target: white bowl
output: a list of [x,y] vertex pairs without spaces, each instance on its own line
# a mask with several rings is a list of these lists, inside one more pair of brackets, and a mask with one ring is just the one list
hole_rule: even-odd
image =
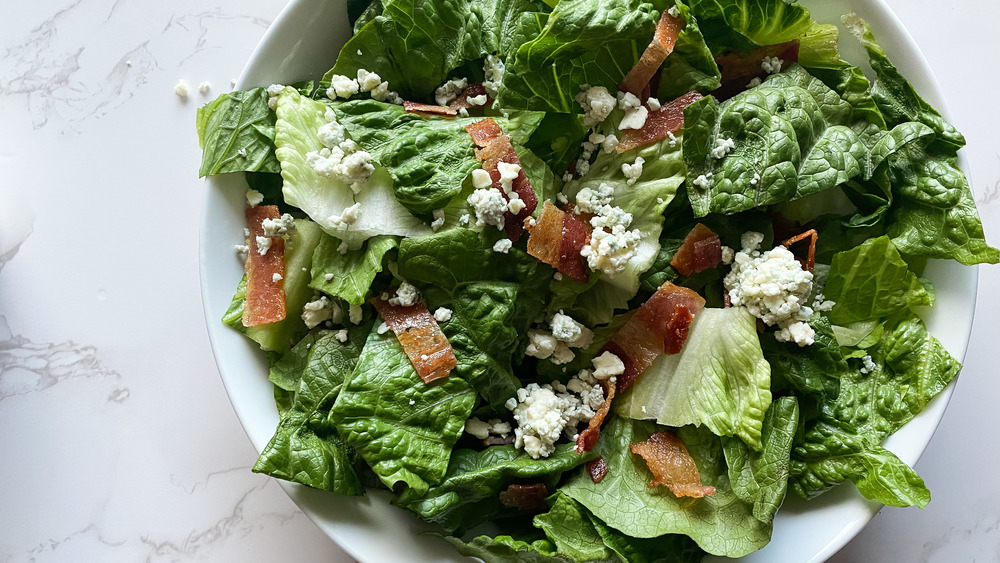
[[[262,451],[279,422],[264,357],[255,344],[220,322],[243,271],[232,248],[243,239],[246,182],[237,174],[209,178],[203,213],[201,239],[201,282],[208,329],[217,364],[233,406],[255,449]],[[354,557],[363,562],[402,561],[470,561],[438,537],[419,534],[426,527],[411,515],[388,504],[388,495],[379,491],[362,498],[344,497],[279,480],[290,497],[328,535]],[[317,78],[332,66],[341,46],[351,36],[343,0],[292,0],[268,29],[237,82],[238,89]],[[851,484],[845,484],[808,503],[790,494],[775,520],[772,543],[742,561],[778,563],[825,560],[853,538],[882,506],[863,498]],[[926,99],[948,117],[941,92],[925,59],[906,30],[881,0],[801,0],[819,22],[839,24],[839,15],[855,10],[870,23],[879,41],[896,65]],[[937,304],[926,317],[931,331],[957,359],[964,358],[974,315],[978,268],[933,260],[925,272],[937,289]],[[952,395],[953,383],[923,411],[884,444],[906,463],[913,465],[925,449]],[[867,60],[862,48],[847,34],[842,32],[841,49],[845,58],[857,64]]]

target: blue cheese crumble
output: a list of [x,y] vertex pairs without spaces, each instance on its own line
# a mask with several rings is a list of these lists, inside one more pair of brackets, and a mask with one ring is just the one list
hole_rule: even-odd
[[584,110],[584,123],[586,127],[592,127],[604,121],[614,109],[616,105],[616,101],[615,97],[611,95],[605,87],[601,86],[592,86],[585,84],[580,86],[583,91],[578,94],[575,99]]
[[721,138],[716,140],[716,146],[710,150],[710,155],[716,159],[722,159],[735,148],[735,142],[730,138],[721,139]]
[[627,185],[634,185],[641,175],[645,161],[642,157],[636,157],[636,158],[633,164],[623,163],[620,168],[627,179]]
[[412,306],[420,302],[421,297],[418,289],[404,280],[396,290],[396,295],[388,300],[390,305],[407,307]]
[[515,437],[514,447],[521,448],[535,459],[549,456],[554,452],[556,442],[563,438],[570,440],[575,439],[578,424],[589,422],[604,400],[603,389],[589,371],[583,370],[564,385],[558,382],[542,385],[531,383],[516,392],[516,396],[509,399],[505,405],[512,413],[517,425],[514,429]]
[[493,251],[498,253],[507,254],[512,247],[512,241],[508,238],[502,238],[497,241],[493,246]]
[[807,304],[812,288],[813,274],[803,269],[801,264],[787,248],[779,246],[762,253],[758,249],[763,239],[762,233],[749,232],[744,234],[741,241],[743,249],[734,255],[731,272],[723,280],[733,306],[744,306],[756,317],[761,319],[765,324],[778,327],[775,339],[784,342],[794,342],[801,347],[813,344],[815,333],[807,321],[814,311]]
[[484,71],[485,79],[483,83],[484,87],[489,95],[495,99],[498,93],[498,89],[502,81],[505,71],[505,66],[502,60],[494,54],[488,54],[485,59],[484,64]]
[[773,57],[765,56],[762,61],[761,65],[761,69],[765,72],[769,74],[775,74],[780,73],[783,61],[777,57]]
[[435,319],[438,323],[442,323],[447,322],[451,320],[453,314],[453,310],[443,307],[439,307],[434,311],[433,315]]
[[448,105],[451,101],[455,100],[468,85],[468,78],[462,78],[460,79],[450,79],[435,90],[435,99],[438,105],[444,106]]
[[501,230],[504,228],[504,214],[509,208],[500,191],[492,189],[477,189],[467,197],[467,204],[473,209],[476,217],[476,227],[483,227],[486,225],[491,225]]

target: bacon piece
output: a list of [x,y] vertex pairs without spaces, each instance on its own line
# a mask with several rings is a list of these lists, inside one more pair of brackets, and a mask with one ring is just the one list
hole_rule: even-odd
[[625,367],[624,373],[617,378],[619,391],[624,391],[646,370],[661,353],[672,354],[678,353],[686,339],[689,327],[695,315],[703,309],[706,300],[692,290],[665,282],[638,310],[604,347],[601,351],[610,351],[621,359]]
[[[448,107],[456,110],[483,107],[488,107],[492,106],[494,100],[487,92],[483,83],[474,83],[468,85],[457,97],[448,104]],[[468,102],[468,97],[475,97],[486,94],[486,103],[480,106],[474,105]]]
[[426,383],[448,376],[457,363],[452,347],[436,321],[423,302],[409,306],[393,305],[377,297],[370,300],[388,327],[393,331],[418,374]]
[[511,484],[506,490],[499,492],[499,499],[504,506],[521,510],[528,510],[537,511],[546,510],[548,507],[545,499],[550,495],[544,483],[535,483],[526,485],[518,484]]
[[594,483],[598,483],[605,477],[609,470],[609,469],[603,457],[599,457],[588,462],[587,461],[586,467],[589,475]]
[[719,102],[727,99],[747,89],[747,84],[755,78],[766,78],[767,73],[761,69],[761,65],[765,57],[777,57],[782,61],[781,70],[787,69],[790,65],[798,60],[799,48],[798,39],[784,43],[758,47],[747,53],[729,53],[715,57],[716,62],[721,72],[721,87],[711,93]]
[[286,318],[285,299],[282,278],[275,281],[274,274],[284,276],[284,240],[280,237],[270,237],[271,245],[263,256],[258,251],[257,236],[265,236],[262,224],[264,219],[276,220],[281,216],[276,205],[260,205],[246,209],[245,213],[249,230],[248,243],[248,250],[245,263],[245,272],[247,280],[242,321],[243,325],[248,327],[280,321]]
[[590,452],[596,446],[600,433],[600,428],[609,411],[616,392],[616,383],[610,379],[602,381],[605,394],[605,399],[595,414],[588,423],[588,427],[578,435],[577,442],[574,451],[578,453]]
[[458,114],[458,110],[450,107],[412,102],[408,101],[404,101],[403,104],[404,110],[408,112],[455,116]]
[[528,227],[529,237],[526,251],[540,261],[554,267],[561,273],[586,283],[588,279],[585,259],[581,256],[580,251],[589,238],[588,225],[572,214],[565,212],[546,200],[542,212],[534,225]]
[[648,84],[666,58],[673,50],[680,32],[686,24],[683,19],[671,15],[665,10],[662,14],[657,24],[653,39],[644,51],[639,60],[623,79],[619,86],[619,90],[633,93],[638,96]]
[[684,108],[703,97],[700,93],[694,91],[683,95],[668,103],[662,105],[658,110],[649,112],[644,126],[640,129],[628,129],[621,132],[622,137],[617,147],[617,152],[622,153],[628,150],[657,142],[683,129],[684,121]]
[[685,238],[669,264],[685,277],[717,266],[722,260],[721,242],[718,235],[702,223],[698,223]]
[[[481,147],[475,151],[477,159],[483,163],[483,169],[489,172],[495,189],[499,190],[507,202],[511,199],[502,187],[498,166],[500,162],[521,165],[509,136],[502,132],[502,128],[490,117],[471,124],[466,127],[475,144]],[[533,213],[537,206],[537,197],[523,169],[512,182],[511,189],[524,203],[524,207],[517,215],[507,211],[504,216],[505,220],[505,230],[508,238],[515,243],[523,235],[524,229],[523,222]]]
[[791,249],[791,246],[807,238],[810,240],[807,257],[804,259],[798,258],[804,269],[811,272],[814,269],[816,246],[818,238],[818,232],[814,229],[810,229],[800,234],[786,240],[781,244],[786,248]]
[[673,431],[663,431],[652,434],[647,441],[631,444],[630,450],[645,459],[654,477],[648,484],[649,489],[663,484],[677,497],[701,498],[715,493],[715,487],[702,485],[698,468],[682,440]]

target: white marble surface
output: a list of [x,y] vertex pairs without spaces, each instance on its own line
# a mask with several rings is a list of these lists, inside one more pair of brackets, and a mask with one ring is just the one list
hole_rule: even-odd
[[[203,185],[197,178],[199,152],[193,123],[196,107],[228,88],[283,1],[273,0],[144,2],[137,0],[54,0],[21,4],[0,21],[0,309],[0,561],[353,561],[304,517],[273,481],[249,472],[255,455],[226,397],[208,343],[198,286],[197,237]],[[832,561],[998,561],[1000,550],[1000,451],[995,447],[1000,411],[995,404],[1000,391],[992,353],[1000,336],[1000,267],[982,267],[978,313],[965,366],[949,410],[917,468],[934,494],[927,509],[886,509]],[[955,123],[968,137],[967,157],[989,241],[1000,244],[1000,157],[995,142],[1000,123],[993,58],[1000,45],[993,23],[1000,19],[1000,3],[891,0],[890,4],[913,33],[943,85]],[[181,77],[191,85],[192,95],[183,102],[172,91]],[[197,91],[203,80],[213,84],[207,97]]]

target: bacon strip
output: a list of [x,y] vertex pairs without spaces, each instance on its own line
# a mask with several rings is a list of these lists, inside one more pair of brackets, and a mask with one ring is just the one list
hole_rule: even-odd
[[621,132],[622,137],[617,147],[617,152],[622,153],[633,148],[644,146],[657,142],[683,129],[684,121],[684,108],[703,97],[700,93],[694,91],[683,95],[668,103],[662,105],[658,110],[649,112],[644,126],[640,129],[626,129]]
[[669,264],[685,277],[717,266],[722,260],[721,242],[718,235],[702,223],[698,223],[685,238]]
[[818,238],[818,234],[815,229],[810,229],[802,233],[786,240],[782,244],[784,247],[790,249],[792,245],[809,237],[810,240],[807,257],[806,259],[798,259],[806,271],[813,271],[815,263],[816,246]]
[[423,302],[410,306],[393,305],[376,296],[370,301],[374,306],[388,327],[393,331],[418,374],[426,383],[448,376],[457,365],[457,361],[450,343]]
[[[469,85],[453,100],[448,105],[448,107],[457,110],[484,107],[491,107],[494,100],[487,92],[483,84],[478,82]],[[486,103],[480,106],[474,105],[468,102],[468,97],[477,97],[486,93]]]
[[654,477],[648,484],[649,489],[663,484],[677,497],[701,498],[715,493],[715,487],[702,485],[698,468],[682,440],[673,431],[663,431],[652,434],[646,442],[632,443],[629,450],[645,459]]
[[590,452],[596,446],[600,433],[600,428],[609,411],[616,392],[616,383],[609,378],[602,382],[605,394],[605,399],[599,408],[594,417],[590,420],[586,429],[578,435],[577,442],[574,451],[578,453]]
[[639,309],[635,314],[604,347],[601,351],[610,351],[621,359],[625,367],[624,373],[617,378],[618,389],[622,391],[630,387],[661,353],[672,354],[678,353],[687,337],[688,329],[695,315],[703,309],[706,300],[692,290],[666,282]]
[[[501,162],[520,165],[520,161],[508,136],[491,117],[465,126],[475,144],[481,148],[475,151],[477,159],[483,163],[483,169],[490,173],[494,188],[499,190],[506,201],[510,201],[508,194],[503,190],[497,165]],[[504,216],[505,220],[505,230],[508,238],[515,243],[523,235],[525,219],[531,216],[537,206],[537,197],[527,177],[522,169],[512,183],[511,189],[526,205],[517,215],[507,211]]]
[[548,507],[545,499],[550,495],[544,482],[525,485],[519,484],[511,484],[506,490],[499,492],[499,499],[504,506],[521,510],[530,510],[537,511],[546,510]]
[[586,468],[593,482],[598,483],[605,477],[609,470],[609,469],[603,457],[599,457],[586,463]]
[[758,47],[747,53],[729,53],[715,57],[716,62],[721,72],[721,87],[711,93],[719,102],[727,99],[747,89],[747,84],[755,78],[766,78],[767,73],[761,69],[761,65],[765,57],[777,57],[782,61],[781,70],[786,70],[792,63],[797,62],[799,53],[799,42],[797,39],[784,43]]
[[408,112],[454,116],[458,115],[458,110],[450,107],[426,104],[407,101],[403,101],[404,110]]
[[585,283],[589,280],[585,260],[579,252],[590,237],[588,225],[572,214],[565,212],[546,200],[542,212],[534,225],[527,228],[529,235],[527,252],[540,261],[554,267],[561,273]]
[[671,15],[665,10],[662,14],[657,24],[653,39],[644,51],[639,60],[620,83],[619,90],[633,93],[638,96],[647,85],[665,60],[673,50],[680,32],[686,24],[683,19]]
[[281,216],[276,205],[259,205],[245,210],[249,233],[247,244],[249,248],[245,263],[245,272],[247,280],[242,322],[244,326],[248,327],[280,321],[286,318],[285,297],[283,289],[283,279],[274,280],[274,274],[284,276],[284,240],[280,237],[271,237],[271,245],[263,257],[258,251],[257,236],[265,236],[262,224],[264,219],[276,220]]

